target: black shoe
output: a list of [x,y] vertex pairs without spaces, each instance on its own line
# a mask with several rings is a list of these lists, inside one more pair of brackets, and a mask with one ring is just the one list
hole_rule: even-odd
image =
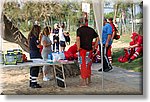
[[128,63],[130,63],[134,60],[130,59],[129,58]]
[[[106,68],[108,69],[103,69],[104,72],[109,72],[113,70],[113,68],[110,69]],[[102,72],[102,69],[97,70],[100,72]]]
[[[108,69],[103,69],[104,72],[107,72]],[[102,68],[97,71],[102,72]]]
[[97,71],[102,72],[102,68]]
[[103,71],[105,72],[109,72],[113,71],[113,68],[110,68],[110,69]]
[[104,70],[104,72],[108,72],[112,69],[108,69],[108,68]]
[[38,84],[33,84],[29,87],[34,88],[43,88]]

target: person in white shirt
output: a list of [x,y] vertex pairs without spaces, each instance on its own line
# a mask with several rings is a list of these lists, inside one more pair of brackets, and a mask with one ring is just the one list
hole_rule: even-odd
[[61,49],[60,48],[61,52],[63,52],[65,51],[66,44],[65,41],[66,43],[63,30],[65,26],[64,27],[64,23],[62,24],[61,25],[59,29],[59,38],[60,42],[59,42]]

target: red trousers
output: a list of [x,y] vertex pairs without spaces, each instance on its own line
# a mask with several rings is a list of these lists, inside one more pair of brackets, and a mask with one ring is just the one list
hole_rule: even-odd
[[139,56],[139,55],[143,50],[143,46],[140,46],[135,48],[135,53],[134,51],[133,55],[129,58],[133,60]]
[[[92,51],[87,51],[87,50],[81,49],[79,53],[80,53],[80,55],[82,59],[82,64],[81,63],[80,74],[81,74],[81,77],[82,79],[85,79],[91,76],[91,65],[92,65],[92,60],[91,60],[92,59]],[[86,53],[89,52],[89,54],[88,57],[86,57]],[[89,60],[86,59],[89,59]],[[89,61],[90,60],[90,61]],[[87,62],[88,62],[88,63]]]
[[125,55],[125,56],[128,60],[129,58],[133,60],[138,57],[141,52],[142,52],[143,48],[143,46],[138,46],[140,47],[132,48],[129,50],[124,49]]

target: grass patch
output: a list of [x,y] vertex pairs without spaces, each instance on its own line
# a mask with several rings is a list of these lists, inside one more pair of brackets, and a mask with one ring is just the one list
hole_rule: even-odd
[[113,61],[112,65],[117,67],[122,68],[129,70],[134,70],[136,72],[142,72],[143,70],[143,56],[142,55],[138,57],[133,61],[131,63],[125,62],[127,63],[122,63],[118,62],[118,59],[119,57],[124,55],[124,51],[123,48],[121,49],[113,49],[113,54],[112,58],[113,56]]
[[131,38],[129,37],[132,35],[129,34],[125,34],[127,35],[122,35],[119,40],[124,43],[128,43],[131,42]]

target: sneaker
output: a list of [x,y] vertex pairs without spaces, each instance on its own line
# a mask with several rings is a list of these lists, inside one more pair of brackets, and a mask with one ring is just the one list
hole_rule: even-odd
[[49,77],[45,77],[44,76],[43,81],[49,81],[51,79]]
[[[103,69],[104,72],[109,72],[106,70],[110,70],[108,69]],[[102,68],[97,71],[102,72]]]
[[[113,71],[113,68],[110,69],[106,68],[108,69],[103,69],[104,72],[109,72]],[[97,71],[102,72],[102,69],[100,69]]]

